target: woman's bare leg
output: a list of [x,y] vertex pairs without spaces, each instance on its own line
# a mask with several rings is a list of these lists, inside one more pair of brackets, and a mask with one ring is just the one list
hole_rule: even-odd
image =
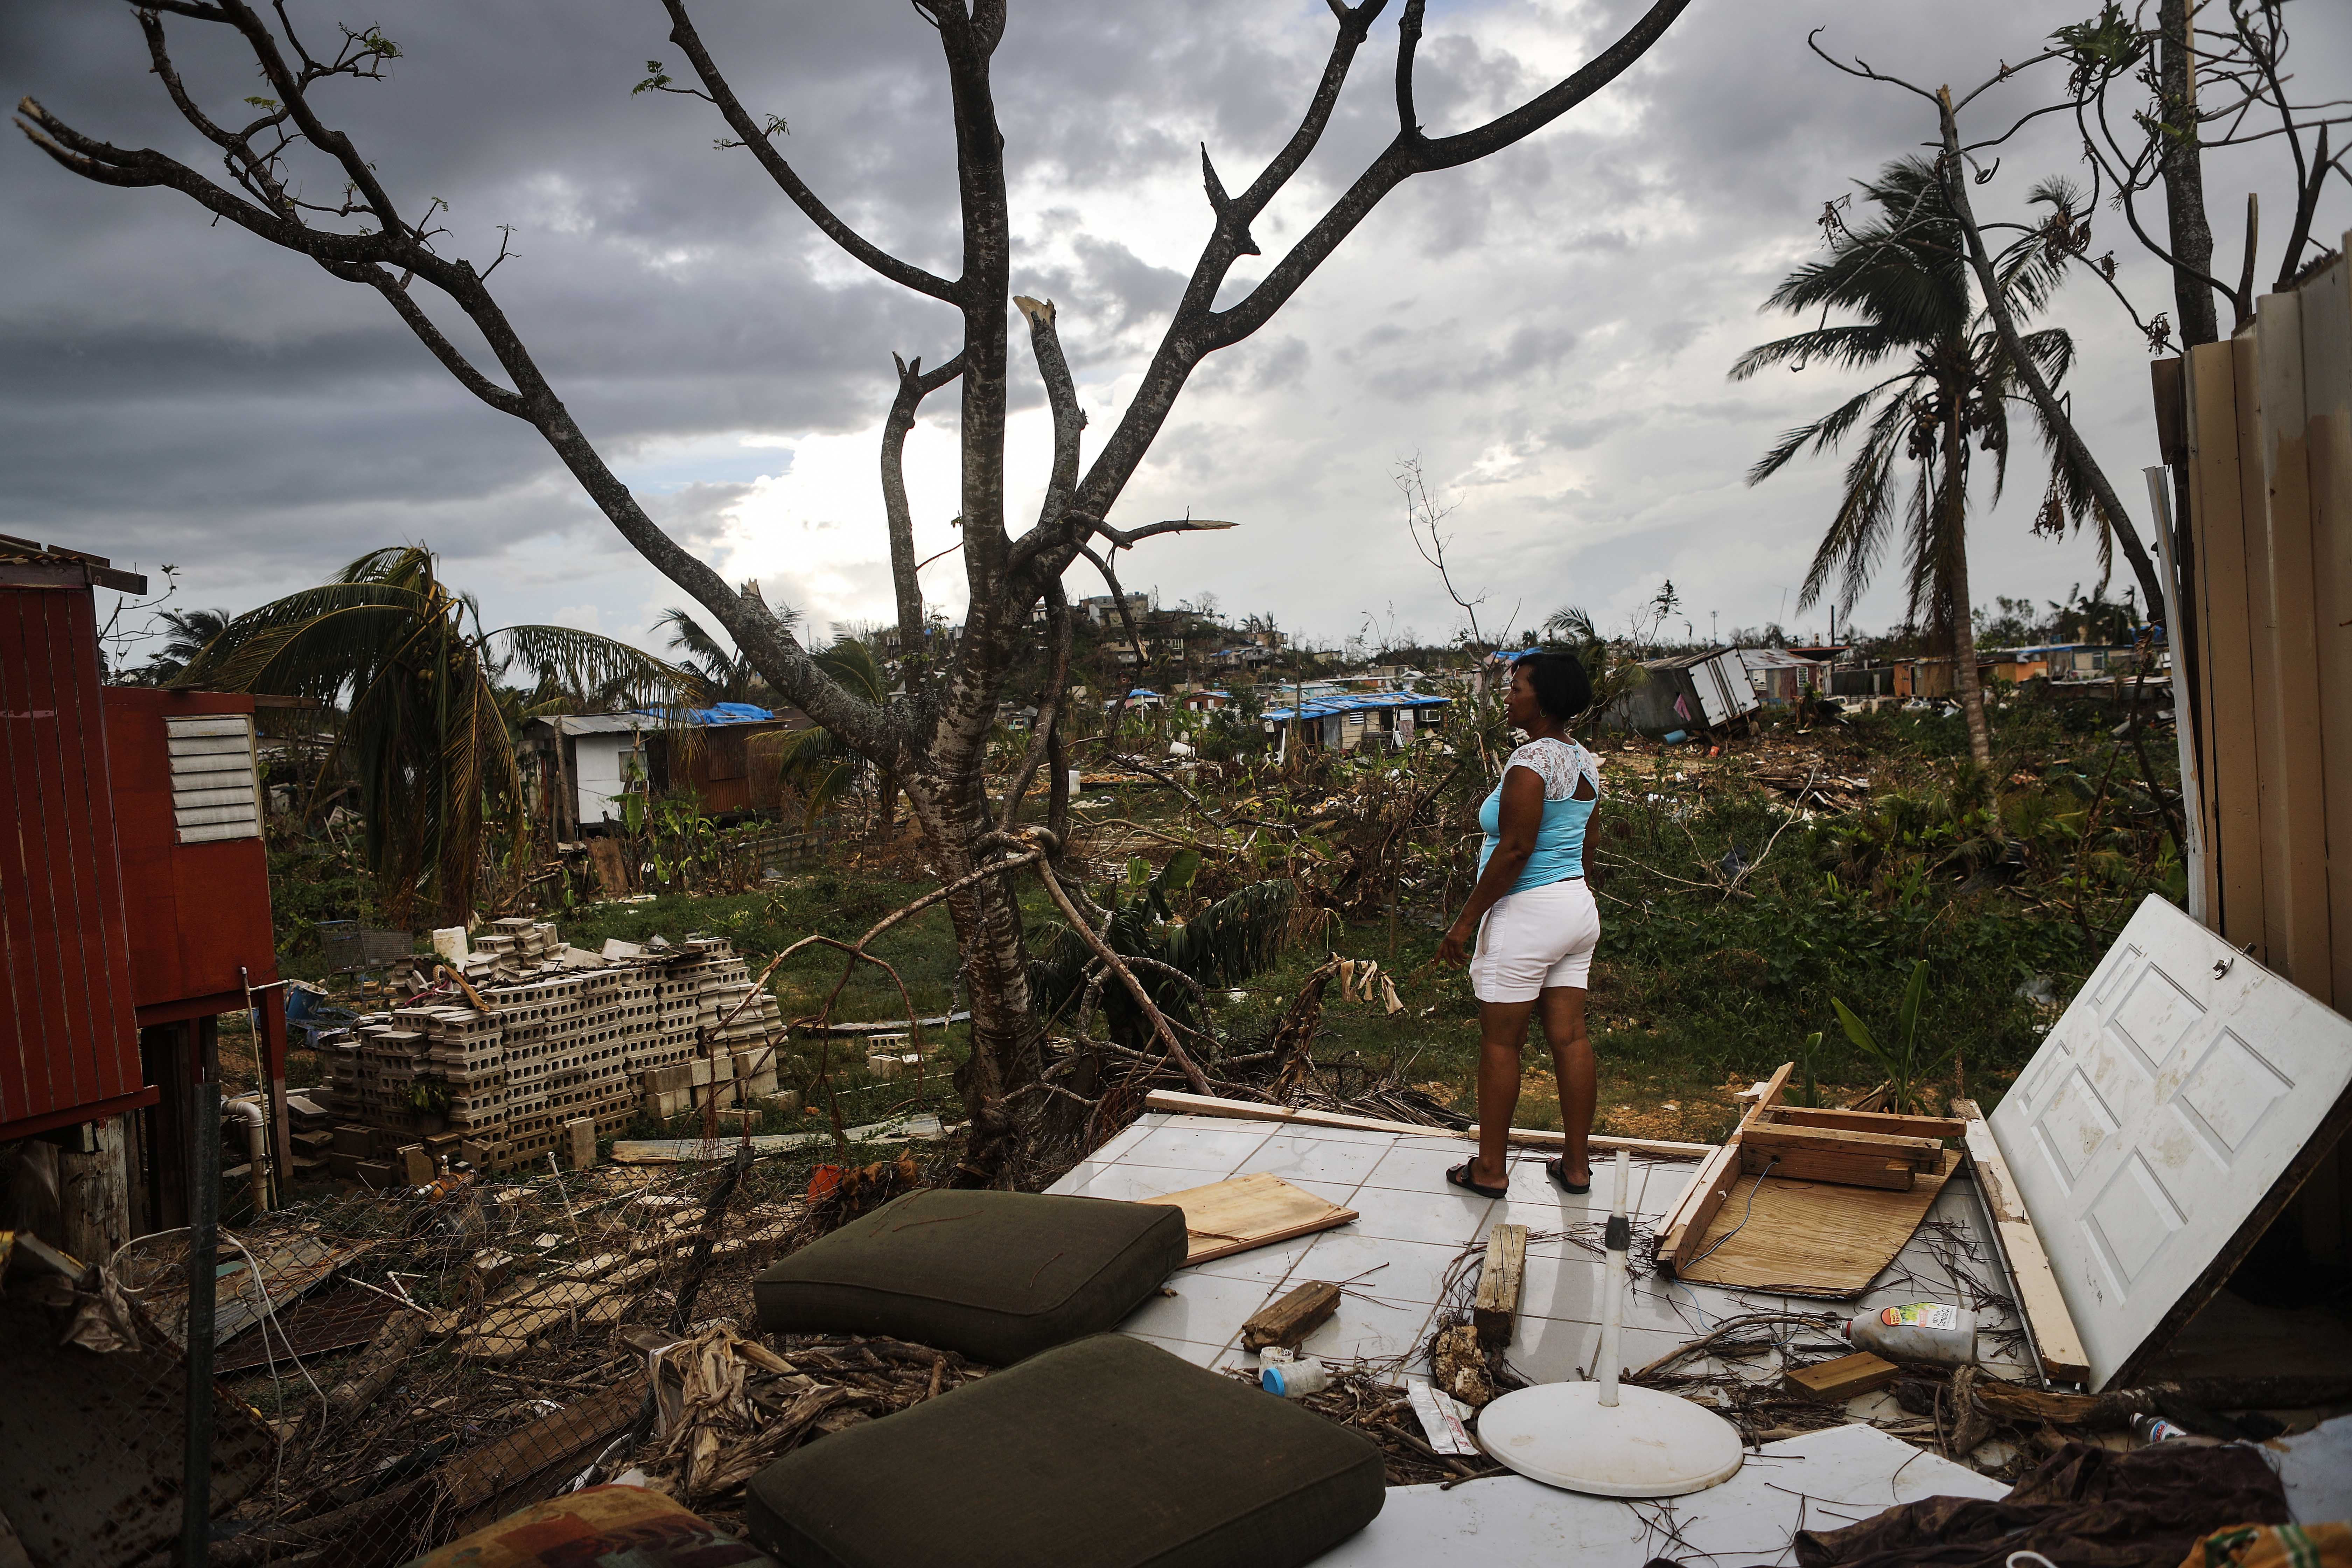
[[1483,1185],[1502,1186],[1507,1182],[1507,1138],[1521,1084],[1521,1050],[1536,1002],[1480,1003],[1482,1041],[1477,1082],[1479,1135],[1477,1154],[1472,1164],[1470,1178]]
[[1585,988],[1546,987],[1538,997],[1544,1030],[1553,1056],[1565,1135],[1563,1172],[1573,1185],[1589,1185],[1591,1180],[1588,1144],[1596,1109],[1598,1068],[1587,1030]]

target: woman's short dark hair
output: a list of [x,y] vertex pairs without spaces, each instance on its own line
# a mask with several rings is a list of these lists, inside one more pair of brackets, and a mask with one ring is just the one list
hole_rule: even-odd
[[1585,712],[1592,703],[1592,690],[1590,679],[1580,660],[1571,653],[1538,651],[1525,653],[1514,660],[1514,668],[1528,670],[1531,688],[1542,710],[1559,722],[1570,721]]

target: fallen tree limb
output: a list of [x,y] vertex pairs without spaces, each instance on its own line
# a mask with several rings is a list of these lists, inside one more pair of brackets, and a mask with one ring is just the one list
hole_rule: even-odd
[[1977,1383],[1973,1393],[1990,1415],[2000,1420],[2042,1422],[2091,1431],[2126,1430],[2137,1416],[2162,1413],[2166,1402],[2175,1401],[2213,1411],[2315,1407],[2352,1401],[2352,1374],[2279,1374],[2267,1376],[2190,1378],[2095,1394],[2046,1393],[2019,1385],[1990,1381]]

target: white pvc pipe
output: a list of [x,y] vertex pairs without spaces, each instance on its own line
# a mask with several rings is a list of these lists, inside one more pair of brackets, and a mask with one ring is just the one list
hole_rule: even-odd
[[1630,1153],[1621,1149],[1616,1155],[1615,1187],[1612,1209],[1606,1235],[1604,1295],[1600,1355],[1600,1405],[1612,1408],[1619,1405],[1620,1352],[1623,1294],[1627,1279],[1630,1230],[1627,1204],[1630,1181]]
[[254,1208],[257,1215],[269,1212],[266,1168],[268,1121],[259,1101],[249,1100],[238,1100],[222,1103],[224,1114],[235,1114],[246,1121],[248,1153],[248,1168]]

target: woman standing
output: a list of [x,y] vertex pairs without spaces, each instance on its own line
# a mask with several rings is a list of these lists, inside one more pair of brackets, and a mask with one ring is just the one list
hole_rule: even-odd
[[1581,665],[1569,653],[1531,652],[1516,659],[1506,700],[1506,720],[1529,739],[1512,752],[1478,816],[1485,836],[1478,881],[1438,951],[1442,963],[1468,966],[1480,1009],[1482,1040],[1477,1088],[1479,1142],[1476,1157],[1446,1173],[1449,1184],[1494,1198],[1507,1191],[1507,1140],[1520,1087],[1521,1052],[1530,1015],[1538,1011],[1554,1058],[1565,1136],[1564,1156],[1546,1164],[1550,1179],[1572,1194],[1591,1190],[1588,1142],[1595,1107],[1596,1067],[1584,1020],[1588,973],[1601,931],[1597,907],[1584,878],[1581,856],[1586,828],[1599,796],[1597,763],[1566,731],[1591,704],[1591,685]]

